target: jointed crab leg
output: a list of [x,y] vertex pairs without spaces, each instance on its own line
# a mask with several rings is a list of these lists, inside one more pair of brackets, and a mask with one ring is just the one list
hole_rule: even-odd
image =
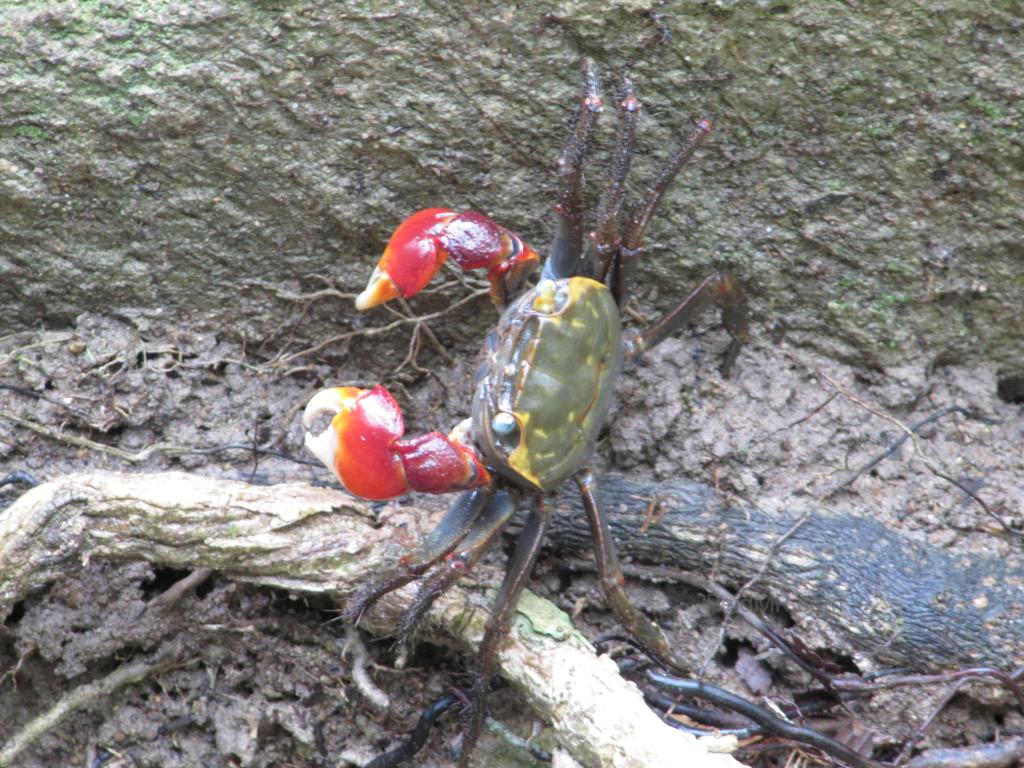
[[628,358],[637,357],[684,327],[715,303],[721,306],[723,324],[731,335],[732,339],[719,366],[723,376],[727,376],[740,348],[747,338],[749,322],[746,296],[731,275],[716,272],[703,280],[694,291],[665,316],[636,336],[624,342],[625,353]]
[[598,501],[596,493],[596,483],[590,470],[582,470],[575,477],[589,519],[594,546],[594,554],[600,583],[609,605],[620,622],[642,646],[644,651],[662,663],[678,671],[686,673],[687,666],[675,656],[669,643],[661,629],[634,606],[626,595],[624,589],[624,577],[611,535],[606,515]]
[[508,631],[518,598],[531,574],[542,544],[549,517],[549,510],[538,497],[535,509],[530,512],[517,542],[516,548],[508,564],[506,574],[496,597],[486,624],[485,634],[480,646],[478,657],[479,665],[471,711],[464,738],[459,768],[470,768],[469,757],[485,721],[487,696],[491,679],[495,673],[498,645]]
[[366,609],[382,596],[391,592],[418,578],[437,562],[455,549],[465,538],[493,494],[490,486],[461,493],[439,522],[420,545],[400,559],[396,568],[382,577],[364,584],[348,599],[343,617],[348,624],[357,624]]
[[399,629],[399,636],[402,641],[407,639],[434,601],[475,565],[486,551],[488,547],[514,513],[519,494],[515,490],[501,489],[493,494],[479,518],[474,522],[456,549],[447,556],[436,571],[422,584],[416,597],[404,617]]
[[608,182],[599,200],[596,225],[591,237],[588,260],[594,278],[604,283],[607,272],[620,243],[619,232],[619,217],[626,190],[626,180],[629,172],[634,134],[641,107],[640,102],[636,99],[632,84],[628,78],[624,78],[619,103],[619,125],[615,150],[610,163]]
[[600,83],[596,68],[591,60],[584,62],[584,88],[580,103],[575,112],[571,129],[558,164],[558,198],[555,208],[557,216],[557,226],[548,257],[544,264],[542,277],[552,279],[571,276],[578,273],[580,259],[583,251],[583,218],[581,196],[583,173],[583,163],[589,148],[591,136],[599,115],[603,108],[603,102],[599,93]]
[[713,123],[709,117],[697,119],[689,133],[665,163],[658,175],[649,187],[643,199],[631,218],[630,225],[624,240],[624,245],[628,250],[635,251],[641,247],[645,230],[662,196],[671,184],[682,167],[710,132]]
[[624,306],[629,293],[635,259],[640,256],[646,227],[661,198],[680,170],[711,130],[712,123],[709,118],[702,118],[697,121],[688,135],[672,154],[648,189],[641,203],[630,218],[630,222],[623,239],[613,292],[620,306]]

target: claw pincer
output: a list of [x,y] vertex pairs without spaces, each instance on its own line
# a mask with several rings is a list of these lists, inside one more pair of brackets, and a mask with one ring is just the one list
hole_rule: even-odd
[[307,448],[332,470],[350,492],[363,498],[374,500],[394,498],[413,490],[431,493],[441,493],[487,485],[491,478],[471,445],[460,442],[461,434],[458,426],[449,437],[435,431],[403,440],[404,422],[400,408],[385,387],[377,386],[370,390],[344,386],[322,390],[309,401],[304,412],[304,426],[308,429],[319,415],[328,414],[332,416],[330,425],[318,435],[307,431],[305,441]]
[[443,208],[431,208],[419,211],[406,218],[393,233],[377,266],[374,270],[365,289],[356,299],[356,308],[362,310],[369,309],[398,296],[408,298],[422,290],[447,259],[451,258],[464,270],[484,268],[488,270],[492,296],[500,303],[521,290],[526,277],[539,260],[538,254],[519,237],[482,214],[470,211],[459,213]]

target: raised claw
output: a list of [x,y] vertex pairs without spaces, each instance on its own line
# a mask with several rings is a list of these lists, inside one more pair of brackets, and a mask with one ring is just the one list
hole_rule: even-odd
[[369,280],[366,288],[356,299],[356,309],[366,310],[399,296],[407,298],[421,291],[437,272],[449,255],[441,240],[442,233],[447,224],[457,213],[449,209],[431,208],[419,211],[406,218],[395,230]]
[[432,208],[419,211],[406,218],[393,233],[365,289],[356,299],[356,309],[366,310],[399,296],[407,298],[422,290],[449,257],[464,270],[483,268],[488,270],[492,298],[502,305],[522,288],[529,273],[539,261],[538,254],[516,235],[482,214],[469,211],[459,213],[448,209]]

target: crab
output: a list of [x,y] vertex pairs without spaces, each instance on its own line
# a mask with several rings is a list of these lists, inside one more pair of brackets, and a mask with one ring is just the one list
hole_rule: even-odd
[[616,144],[592,229],[585,233],[582,205],[583,168],[602,103],[596,66],[585,62],[582,94],[559,162],[555,233],[535,286],[528,279],[541,258],[523,239],[481,214],[437,208],[415,212],[397,227],[356,306],[364,311],[398,296],[409,298],[422,289],[448,258],[464,269],[487,269],[491,298],[502,314],[484,347],[469,417],[447,435],[437,432],[406,438],[401,410],[386,388],[337,387],[318,392],[303,413],[306,430],[325,413],[332,421],[320,434],[306,431],[306,445],[352,494],[368,499],[389,499],[415,491],[434,493],[462,491],[426,539],[398,561],[392,570],[366,582],[348,599],[343,617],[354,624],[379,597],[422,577],[419,590],[398,631],[406,638],[436,599],[476,563],[521,504],[530,508],[484,630],[460,765],[465,766],[484,721],[488,684],[495,671],[497,650],[541,548],[550,511],[547,499],[573,478],[588,514],[600,582],[613,613],[647,653],[675,670],[683,667],[660,628],[630,603],[594,475],[588,466],[607,420],[620,370],[715,304],[721,307],[724,325],[732,336],[721,367],[726,375],[747,335],[747,303],[736,281],[723,271],[711,274],[662,319],[642,331],[623,333],[622,310],[629,298],[635,264],[644,252],[644,231],[666,189],[712,128],[710,118],[697,119],[634,209],[620,226],[632,143],[641,107],[627,78],[621,86]]

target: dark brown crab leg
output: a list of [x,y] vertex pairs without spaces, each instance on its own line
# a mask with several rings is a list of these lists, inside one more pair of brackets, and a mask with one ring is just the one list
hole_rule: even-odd
[[630,218],[629,224],[622,242],[618,261],[615,268],[613,292],[620,307],[625,305],[628,298],[632,275],[636,260],[642,253],[644,235],[646,228],[662,197],[677,175],[682,167],[700,145],[711,130],[712,121],[708,118],[700,118],[694,125],[690,132],[669,158],[647,191],[641,202]]
[[457,548],[447,555],[437,570],[422,583],[415,599],[403,618],[399,630],[400,641],[406,642],[416,626],[435,601],[460,578],[468,573],[484,554],[489,546],[514,513],[518,499],[518,493],[507,489],[495,491],[480,516],[472,525],[459,543]]
[[416,579],[442,558],[454,550],[467,535],[492,497],[494,491],[490,486],[462,493],[451,505],[443,517],[420,545],[402,558],[394,569],[381,577],[364,584],[348,599],[343,617],[347,624],[357,624],[365,610],[381,597]]
[[459,763],[460,768],[470,768],[471,753],[485,722],[487,698],[490,681],[495,674],[498,645],[507,633],[517,601],[531,574],[541,547],[549,518],[549,511],[542,500],[538,499],[535,508],[529,514],[520,535],[486,625],[485,633],[479,649],[476,683]]
[[[716,272],[701,282],[695,290],[659,321],[624,344],[626,357],[635,357],[650,349],[688,324],[714,304],[721,306],[723,323],[732,337],[720,367],[722,374],[727,376],[748,333],[748,307],[746,297],[737,282],[728,274]],[[636,260],[643,254],[643,239],[646,228],[662,197],[682,167],[700,145],[711,129],[711,119],[703,118],[697,121],[687,136],[668,159],[632,216],[618,252],[618,257],[613,264],[613,291],[619,306],[623,307],[628,299]]]
[[723,323],[732,338],[720,365],[721,374],[727,377],[738,353],[748,334],[748,307],[745,295],[735,280],[727,274],[716,272],[703,280],[694,291],[661,319],[637,335],[624,340],[624,351],[627,358],[637,357],[684,327],[714,304],[720,305]]
[[668,667],[686,674],[689,668],[673,653],[672,648],[661,629],[631,603],[624,590],[625,581],[610,530],[606,515],[597,498],[596,482],[590,470],[582,470],[574,478],[579,488],[590,525],[599,580],[609,605],[619,621],[648,654]]
[[642,104],[636,98],[632,83],[624,77],[619,100],[619,123],[615,150],[610,163],[607,182],[599,201],[595,229],[591,234],[587,268],[597,280],[603,282],[620,244],[619,218],[626,191],[626,183],[631,161],[633,139]]
[[543,266],[542,277],[550,279],[569,277],[578,273],[583,247],[583,217],[581,195],[583,179],[583,163],[589,149],[591,137],[603,105],[600,93],[600,81],[593,61],[585,60],[584,65],[584,85],[580,103],[574,113],[569,135],[558,163],[558,199],[555,206],[557,217],[556,233],[551,244],[549,255]]

